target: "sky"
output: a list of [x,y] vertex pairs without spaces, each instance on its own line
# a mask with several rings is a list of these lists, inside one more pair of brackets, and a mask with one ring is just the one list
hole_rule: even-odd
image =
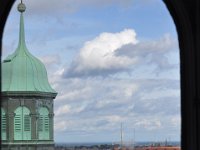
[[[173,21],[163,2],[159,0],[52,0],[44,0],[40,1],[30,0],[24,0],[27,9],[24,14],[26,43],[30,52],[44,63],[46,67],[50,84],[59,93],[54,101],[54,130],[55,142],[118,142],[120,139],[120,124],[123,123],[123,138],[125,142],[140,141],[163,141],[167,140],[176,141],[180,141],[180,84],[179,51],[176,29]],[[3,45],[3,58],[14,52],[17,47],[19,34],[19,13],[17,10],[17,5],[20,1],[16,1],[9,15],[4,32]]]

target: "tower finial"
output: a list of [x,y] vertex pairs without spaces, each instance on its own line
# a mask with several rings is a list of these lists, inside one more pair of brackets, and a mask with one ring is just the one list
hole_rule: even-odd
[[18,11],[22,13],[26,10],[26,8],[25,3],[24,5],[22,0],[21,1],[20,5],[19,3],[18,6]]

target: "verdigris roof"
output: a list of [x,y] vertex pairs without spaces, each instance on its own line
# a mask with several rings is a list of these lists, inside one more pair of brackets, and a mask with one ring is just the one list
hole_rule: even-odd
[[3,62],[2,65],[2,92],[27,92],[40,93],[40,92],[44,93],[48,93],[57,94],[55,90],[51,88],[51,87],[48,81],[47,72],[43,63],[29,52],[26,46],[25,41],[24,26],[23,13],[26,9],[22,7],[18,8],[18,9],[21,13],[20,20],[19,42],[19,43],[17,48],[15,52],[7,57]]

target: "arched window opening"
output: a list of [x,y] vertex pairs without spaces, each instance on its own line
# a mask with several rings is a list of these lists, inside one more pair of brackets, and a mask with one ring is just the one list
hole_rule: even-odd
[[31,140],[31,125],[30,110],[24,106],[20,107],[19,107],[15,110],[14,125],[14,140]]
[[[94,131],[102,135],[102,140],[109,140],[118,141],[118,127],[121,122],[128,126],[125,130],[127,134],[129,129],[133,132],[136,129],[136,138],[142,140],[145,138],[156,140],[163,138],[174,138],[174,130],[178,131],[177,127],[180,120],[179,115],[174,115],[173,113],[177,114],[177,110],[173,111],[171,106],[175,106],[174,102],[179,95],[177,93],[178,81],[173,79],[173,71],[168,69],[177,67],[168,60],[175,52],[168,53],[167,50],[173,47],[173,39],[165,33],[168,32],[163,28],[167,25],[163,16],[161,22],[158,15],[150,20],[144,16],[138,17],[134,14],[142,14],[140,13],[131,13],[127,10],[127,16],[122,17],[119,10],[115,16],[111,14],[107,21],[102,23],[102,28],[93,28],[96,33],[91,32],[85,28],[78,30],[74,27],[77,34],[71,33],[75,38],[81,30],[92,36],[82,39],[82,44],[78,43],[67,46],[74,51],[78,51],[80,48],[80,53],[77,53],[77,57],[66,64],[70,64],[69,68],[61,65],[66,63],[65,58],[72,54],[59,54],[55,57],[54,52],[48,51],[47,55],[56,59],[55,65],[58,59],[61,61],[58,68],[52,65],[49,65],[52,69],[53,74],[61,68],[65,71],[60,74],[63,82],[59,82],[58,90],[61,97],[61,101],[56,101],[55,110],[55,134],[56,143],[64,140],[68,142],[71,140],[78,140],[77,136],[88,136],[87,140],[94,140],[98,137]],[[43,140],[48,139],[52,137],[48,130],[51,130],[51,117],[49,121],[48,115],[45,116],[41,108],[39,117],[37,121],[37,138]],[[83,16],[88,15],[86,19],[95,17],[95,21],[85,20],[85,22],[101,22],[94,12],[85,14],[83,10]],[[151,22],[159,24],[159,28],[156,28],[156,35],[152,37],[152,32],[153,26]],[[63,30],[62,37],[71,39],[70,33]],[[105,13],[110,14],[110,9],[105,8]],[[142,29],[139,28],[147,23],[149,26]],[[121,43],[124,35],[128,40]],[[91,45],[87,47],[85,46],[88,40]],[[55,37],[56,41],[61,41],[60,37]],[[167,76],[167,72],[170,72],[170,76],[169,81]],[[72,132],[72,136],[67,136],[68,132]],[[65,17],[63,21],[70,22]],[[94,51],[99,44],[99,50]],[[179,139],[179,134],[177,134],[175,139]],[[173,89],[169,89],[170,85],[173,85]],[[63,44],[54,44],[56,47]],[[127,25],[127,20],[132,23]],[[139,64],[143,65],[142,68],[137,65]],[[166,73],[160,73],[163,69]],[[169,122],[170,126],[168,127],[166,122]],[[117,25],[124,23],[121,27]],[[139,38],[135,37],[136,32]],[[117,9],[113,7],[113,12]],[[145,23],[145,19],[150,21]],[[134,38],[129,39],[129,35]],[[148,39],[146,35],[151,35]],[[77,49],[76,45],[81,45]],[[139,138],[137,133],[141,133]],[[116,37],[120,39],[115,41]],[[177,96],[175,98],[169,95]],[[107,136],[105,133],[111,133]],[[73,31],[70,27],[68,30]],[[133,141],[136,139],[132,136]],[[113,48],[112,46],[118,44]],[[88,47],[92,47],[90,50]],[[143,73],[140,73],[141,69]]]
[[[200,35],[196,31],[194,35],[193,33],[191,38],[188,34],[184,34],[186,30],[187,31],[191,31],[191,28],[195,30],[195,26],[197,25],[198,27],[199,21],[199,17],[193,17],[199,13],[198,9],[198,5],[196,5],[200,2],[197,0],[192,0],[190,1],[190,5],[188,5],[188,1],[185,0],[181,1],[168,0],[164,0],[164,1],[167,5],[169,8],[176,23],[177,29],[179,30],[181,50],[182,57],[185,59],[181,59],[182,61],[182,80],[186,82],[183,82],[181,85],[182,92],[185,88],[184,94],[185,92],[187,96],[183,95],[182,100],[182,116],[183,120],[182,125],[182,140],[183,150],[188,149],[199,150],[199,144],[194,142],[194,141],[198,141],[198,136],[195,135],[199,133],[195,131],[199,129],[199,126],[194,126],[194,122],[191,122],[188,118],[192,118],[194,120],[198,121],[199,118],[194,115],[194,111],[191,107],[187,107],[188,105],[195,106],[192,100],[191,99],[194,90],[189,86],[194,83],[198,80],[198,78],[193,78],[194,73],[190,70],[191,66],[195,65],[193,61],[190,60],[196,60],[192,54],[192,56],[190,55],[192,51],[190,50],[191,46],[193,43],[192,39],[196,37],[198,39],[200,38],[199,37],[195,35]],[[4,24],[12,5],[15,2],[11,0],[7,0],[9,1],[0,1],[1,5],[0,5],[2,12],[1,11],[1,15],[2,23],[1,21],[2,28],[3,29]],[[190,21],[184,22],[186,17],[184,17],[188,15],[191,16]],[[195,21],[196,21],[197,24],[191,24],[191,27],[189,23]],[[197,67],[199,66],[199,62],[197,60]],[[185,12],[184,10],[179,8],[185,8],[186,10]],[[191,40],[186,39],[189,37]],[[192,6],[197,6],[192,8],[191,10]],[[200,40],[196,40],[197,43]],[[197,50],[198,46],[195,50],[196,52]],[[3,30],[2,29],[1,34],[2,34]],[[195,86],[196,88],[199,86]],[[192,57],[192,59],[189,58]],[[198,82],[195,83],[198,84]],[[196,117],[195,119],[193,118]],[[187,134],[190,133],[189,135]]]
[[6,122],[7,118],[6,120],[6,114],[3,108],[1,108],[1,138],[2,140],[6,140],[7,139],[6,132]]
[[38,128],[39,136],[39,140],[49,140],[49,112],[47,108],[43,107],[42,106],[39,110],[39,119]]

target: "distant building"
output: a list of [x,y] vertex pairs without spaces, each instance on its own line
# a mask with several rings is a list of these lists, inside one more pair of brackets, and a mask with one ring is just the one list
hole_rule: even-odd
[[23,150],[54,150],[53,120],[54,116],[53,105],[53,101],[57,94],[51,87],[48,81],[47,74],[45,67],[42,62],[31,54],[28,50],[25,43],[24,22],[23,17],[23,13],[26,9],[25,5],[21,2],[18,6],[18,10],[21,14],[20,19],[19,43],[15,52],[7,57],[2,63],[2,94],[1,121],[1,133],[2,149]]

